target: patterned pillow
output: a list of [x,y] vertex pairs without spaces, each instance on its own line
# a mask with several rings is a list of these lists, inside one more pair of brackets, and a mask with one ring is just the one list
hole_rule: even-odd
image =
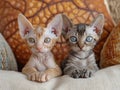
[[[16,57],[18,64],[22,64],[24,65],[28,60],[30,56],[30,50],[21,38],[19,34],[17,22],[17,17],[19,13],[23,13],[31,22],[34,25],[39,25],[46,26],[49,21],[57,14],[59,13],[63,13],[67,15],[74,23],[85,23],[89,24],[99,13],[103,13],[105,16],[105,24],[104,31],[100,40],[94,50],[96,54],[97,59],[98,61],[100,57],[100,53],[104,43],[105,42],[107,37],[111,31],[114,26],[110,16],[107,11],[106,7],[104,4],[104,0],[94,0],[96,1],[90,0],[0,0],[0,31],[4,36],[7,41],[11,47]],[[68,50],[69,47],[67,45],[64,39],[61,37],[59,42],[56,45],[53,50],[57,63],[59,63],[67,56]]]
[[100,68],[101,67],[102,68],[114,65],[119,64],[120,64],[120,22],[112,31],[108,38],[107,39],[105,43],[101,52]]
[[11,49],[6,41],[2,35],[0,33],[0,69],[5,70],[17,70],[17,67],[16,60]]

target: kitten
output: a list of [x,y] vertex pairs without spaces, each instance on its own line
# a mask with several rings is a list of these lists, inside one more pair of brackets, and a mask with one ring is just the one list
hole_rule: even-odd
[[27,75],[28,79],[33,81],[44,82],[48,81],[48,80],[61,75],[62,73],[60,68],[55,62],[54,56],[53,55],[50,50],[52,49],[58,39],[61,34],[62,30],[62,16],[59,14],[54,17],[52,21],[48,24],[46,28],[43,28],[39,26],[35,27],[32,26],[32,25],[27,19],[24,15],[20,14],[18,16],[18,23],[21,37],[26,41],[28,45],[31,50],[32,54],[29,60],[22,70],[23,73]]
[[73,25],[69,19],[64,15],[63,16],[63,33],[62,33],[66,40],[70,46],[70,52],[67,58],[62,62],[62,66],[63,74],[68,75],[74,78],[87,78],[92,76],[98,69],[98,67],[96,63],[95,56],[93,50],[94,47],[99,39],[102,32],[103,27],[104,23],[104,17],[101,13],[90,25],[82,24],[77,24]]

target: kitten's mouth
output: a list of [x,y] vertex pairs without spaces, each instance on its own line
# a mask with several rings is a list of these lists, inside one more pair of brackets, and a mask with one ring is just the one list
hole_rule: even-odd
[[76,51],[81,52],[85,52],[87,51],[82,48],[80,48]]
[[39,53],[45,53],[41,50],[43,49],[36,49],[36,52]]
[[76,52],[76,51],[79,52],[85,52],[85,50],[81,49],[76,50],[72,49],[72,50]]
[[37,53],[44,53],[40,50],[36,50]]
[[37,53],[46,53],[46,51],[43,51],[39,50],[41,51],[37,50]]

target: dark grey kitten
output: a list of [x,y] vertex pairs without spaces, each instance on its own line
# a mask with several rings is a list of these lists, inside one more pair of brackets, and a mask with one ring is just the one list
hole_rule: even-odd
[[102,32],[103,27],[104,23],[104,17],[101,13],[90,25],[82,24],[75,24],[77,25],[72,24],[70,20],[64,15],[63,16],[63,20],[64,24],[63,29],[63,35],[70,46],[71,49],[69,54],[67,58],[62,62],[62,66],[63,74],[68,75],[74,78],[84,78],[91,77],[98,69],[98,67],[96,63],[95,56],[93,50],[94,47],[99,39]]

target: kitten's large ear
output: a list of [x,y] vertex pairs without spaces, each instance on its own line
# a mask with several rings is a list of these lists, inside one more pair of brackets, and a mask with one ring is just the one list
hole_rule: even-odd
[[104,21],[104,15],[103,14],[99,14],[94,20],[91,25],[94,29],[95,27],[95,30],[94,31],[100,36],[103,31]]
[[59,37],[61,34],[62,30],[63,22],[61,14],[59,14],[57,15],[53,18],[51,22],[49,22],[49,25],[48,23],[47,27],[53,34],[55,34],[56,37]]
[[33,30],[33,26],[32,25],[27,19],[24,15],[20,14],[18,16],[18,25],[20,32],[21,37],[24,38],[25,38],[25,35],[31,31],[29,30]]
[[70,29],[73,25],[71,21],[66,15],[62,14],[63,22],[63,31],[62,32],[63,36],[65,36],[69,29],[69,27]]

